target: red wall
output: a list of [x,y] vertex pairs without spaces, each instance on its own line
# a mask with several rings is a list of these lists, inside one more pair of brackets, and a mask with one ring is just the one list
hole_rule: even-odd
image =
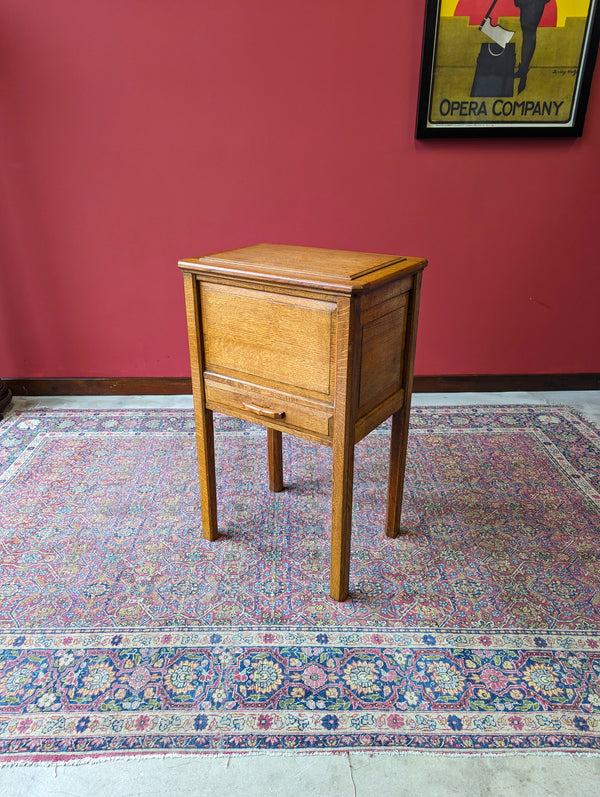
[[180,376],[189,374],[179,258],[265,241],[425,256],[431,261],[425,275],[416,371],[420,374],[577,372],[600,371],[598,219],[600,176],[600,79],[594,81],[582,140],[415,141],[414,134],[424,0],[305,0],[301,4],[269,0],[0,0],[0,269],[0,376],[4,378],[65,377]]

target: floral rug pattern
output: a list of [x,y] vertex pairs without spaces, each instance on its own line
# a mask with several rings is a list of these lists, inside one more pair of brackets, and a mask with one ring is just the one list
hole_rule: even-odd
[[216,434],[220,541],[209,543],[201,535],[192,411],[108,411],[37,410],[10,414],[0,426],[0,762],[73,759],[106,755],[199,751],[401,749],[472,751],[529,749],[597,751],[600,747],[600,439],[599,430],[565,407],[512,407],[418,408],[412,411],[402,536],[390,541],[383,533],[390,428],[385,424],[358,444],[356,453],[350,600],[340,605],[328,597],[331,451],[284,435],[284,493],[267,491],[265,429],[217,415]]

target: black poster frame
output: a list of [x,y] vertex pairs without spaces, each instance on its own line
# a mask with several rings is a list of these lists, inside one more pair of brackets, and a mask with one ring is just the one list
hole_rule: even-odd
[[[439,52],[443,52],[445,43],[440,26],[440,13],[442,0],[426,0],[423,43],[416,130],[416,138],[563,136],[573,137],[582,136],[600,35],[600,0],[590,0],[580,52],[579,63],[570,71],[575,77],[568,119],[554,122],[549,118],[544,118],[544,111],[550,117],[557,103],[527,100],[527,92],[516,94],[512,101],[505,95],[473,95],[475,80],[470,95],[464,94],[453,100],[435,100],[436,90],[443,80],[441,71],[436,69]],[[528,108],[533,105],[534,116],[518,118],[514,109]],[[515,19],[521,13],[523,5],[541,0],[515,0]],[[482,29],[488,12],[478,29],[474,27],[483,43],[487,38]],[[500,45],[487,41],[491,54],[501,51]],[[516,92],[520,88],[518,72],[513,77]],[[488,31],[504,30],[499,23],[497,27],[487,27]],[[479,68],[479,64],[473,64],[474,74]],[[487,4],[484,0],[482,18]]]

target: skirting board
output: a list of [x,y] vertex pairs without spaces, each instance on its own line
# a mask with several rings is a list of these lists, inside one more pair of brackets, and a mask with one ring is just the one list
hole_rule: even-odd
[[12,393],[9,387],[4,381],[0,380],[0,420],[3,418],[2,414],[4,409],[8,407],[11,402],[12,398]]
[[[155,378],[131,377],[113,378],[5,379],[4,383],[8,391],[17,396],[96,395],[160,395],[191,394],[191,379],[184,377],[159,377]],[[494,392],[517,391],[600,390],[600,373],[576,373],[572,374],[466,375],[414,376],[413,392]]]

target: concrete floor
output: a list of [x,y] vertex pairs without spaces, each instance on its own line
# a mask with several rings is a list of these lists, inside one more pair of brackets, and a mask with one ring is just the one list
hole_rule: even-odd
[[[510,797],[538,797],[553,795],[572,797],[600,795],[600,756],[563,754],[439,755],[424,753],[397,754],[375,753],[300,755],[263,754],[132,759],[76,765],[14,767],[0,769],[0,794],[4,797],[105,797],[148,797],[206,795],[210,797],[272,797],[329,797],[440,797],[448,795]],[[600,390],[562,392],[414,394],[413,405],[538,404],[563,404],[571,406],[600,427]],[[191,396],[106,397],[14,398],[13,410],[43,406],[77,408],[152,407],[191,407]]]

